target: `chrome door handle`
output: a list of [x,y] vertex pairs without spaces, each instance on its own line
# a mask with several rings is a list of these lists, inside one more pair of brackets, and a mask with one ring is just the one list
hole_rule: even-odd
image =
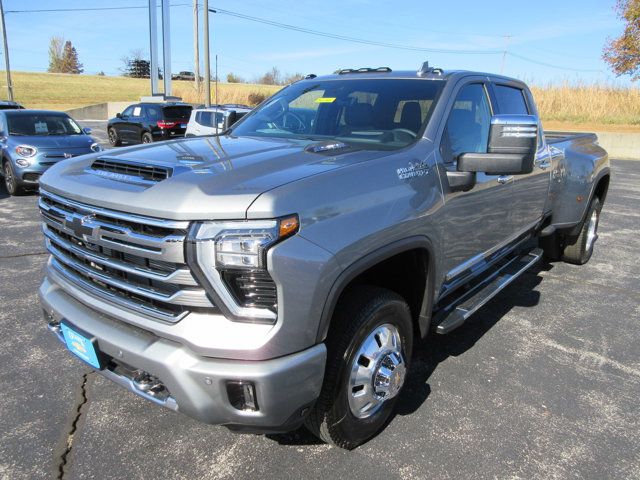
[[504,175],[498,177],[497,182],[500,184],[506,184],[512,180],[513,180],[514,177],[512,175],[504,176]]

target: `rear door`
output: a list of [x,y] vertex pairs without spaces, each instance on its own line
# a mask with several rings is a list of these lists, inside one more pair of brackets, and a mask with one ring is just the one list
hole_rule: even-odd
[[[515,228],[522,230],[532,226],[542,217],[550,183],[551,162],[549,150],[544,141],[541,124],[539,124],[538,146],[533,171],[528,174],[513,175],[513,220]],[[538,115],[532,98],[522,84],[515,82],[496,82],[491,85],[499,114],[511,114]]]
[[[505,244],[515,231],[511,219],[512,203],[511,199],[513,182],[500,176],[477,173],[475,186],[471,190],[464,192],[449,192],[448,185],[444,185],[446,220],[443,233],[448,273],[445,282],[448,283],[465,276],[472,267],[479,264],[501,245]],[[486,153],[490,124],[493,108],[489,98],[486,82],[480,80],[465,84],[453,94],[454,100],[449,107],[446,123],[440,139],[439,153],[446,170],[456,171],[458,156],[463,153]]]

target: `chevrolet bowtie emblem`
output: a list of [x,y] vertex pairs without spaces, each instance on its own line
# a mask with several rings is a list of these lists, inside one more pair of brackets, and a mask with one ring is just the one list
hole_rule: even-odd
[[73,232],[74,236],[82,239],[84,235],[91,236],[93,232],[93,226],[89,225],[88,224],[93,217],[92,215],[83,216],[79,216],[73,215],[73,216],[65,218],[64,224],[65,228]]

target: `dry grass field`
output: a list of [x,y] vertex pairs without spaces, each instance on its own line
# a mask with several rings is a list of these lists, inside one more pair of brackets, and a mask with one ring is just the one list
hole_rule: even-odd
[[[12,72],[15,99],[29,108],[64,110],[112,101],[138,101],[140,97],[149,94],[149,80],[121,77],[86,75],[56,74],[21,72]],[[268,96],[276,92],[281,87],[249,84],[233,84],[219,83],[218,90],[220,103],[247,103],[250,94],[260,94]],[[185,101],[197,103],[197,93],[194,87],[194,82],[182,81],[173,81],[174,95],[182,96]],[[5,85],[3,81],[0,98],[6,98]],[[212,97],[215,90],[212,84]]]
[[[619,88],[606,85],[567,84],[536,86],[532,89],[547,129],[626,131],[640,132],[640,88]],[[13,77],[15,97],[27,107],[62,110],[111,101],[137,101],[142,96],[148,94],[149,80],[120,77],[14,72]],[[219,83],[218,88],[218,103],[229,103],[255,104],[261,99],[276,92],[281,87],[264,85]],[[202,103],[202,92],[196,91],[194,82],[174,81],[174,94],[180,96],[187,102]],[[212,96],[215,102],[215,89],[212,84]]]

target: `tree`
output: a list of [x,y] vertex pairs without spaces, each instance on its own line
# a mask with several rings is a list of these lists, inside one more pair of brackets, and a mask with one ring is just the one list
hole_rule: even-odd
[[621,36],[615,39],[608,39],[607,43],[603,52],[603,58],[610,66],[613,71],[617,76],[626,75],[630,75],[633,81],[640,79],[640,0],[617,0],[616,9],[619,18],[625,22],[625,28]]
[[54,36],[50,38],[49,53],[49,63],[48,72],[53,73],[62,73],[79,74],[83,72],[83,66],[79,61],[77,52],[75,48],[69,40],[65,40],[63,36]]
[[63,37],[59,36],[54,36],[50,38],[50,43],[48,52],[49,56],[49,63],[48,72],[53,73],[63,73],[63,59],[64,47],[65,41]]
[[277,85],[281,84],[281,74],[278,68],[274,66],[269,71],[259,78],[257,83],[268,85]]
[[78,54],[76,49],[68,39],[65,43],[63,50],[62,65],[63,73],[78,74],[83,73],[83,65],[79,61]]
[[302,79],[306,76],[300,73],[293,73],[295,74],[290,74],[286,75],[282,83],[286,85],[289,84],[293,83]]
[[226,78],[228,83],[245,83],[245,80],[241,77],[235,74],[230,72],[231,73],[228,73]]

